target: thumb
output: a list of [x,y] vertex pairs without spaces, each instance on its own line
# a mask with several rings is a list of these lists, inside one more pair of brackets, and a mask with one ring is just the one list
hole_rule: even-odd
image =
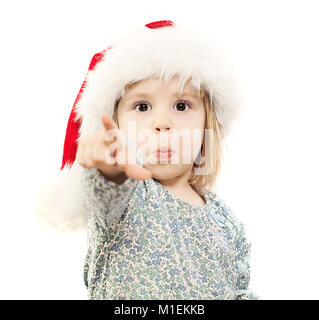
[[105,130],[109,130],[111,129],[118,128],[116,124],[112,118],[107,114],[103,114],[101,118],[103,125],[105,129]]
[[151,178],[152,176],[151,172],[147,169],[139,166],[135,164],[126,164],[124,170],[127,176],[132,178],[136,180],[147,180]]

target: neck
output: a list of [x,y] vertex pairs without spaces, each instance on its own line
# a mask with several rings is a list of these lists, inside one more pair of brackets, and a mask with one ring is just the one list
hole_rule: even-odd
[[197,191],[190,185],[188,181],[191,176],[191,170],[189,170],[180,176],[169,179],[159,180],[157,179],[163,186],[180,199],[184,201],[197,206],[200,205],[205,205],[206,202],[204,197],[201,193]]
[[160,183],[168,189],[181,190],[189,189],[190,187],[190,185],[188,181],[191,177],[192,169],[188,170],[184,173],[182,175],[167,179],[160,179],[162,180],[157,179]]

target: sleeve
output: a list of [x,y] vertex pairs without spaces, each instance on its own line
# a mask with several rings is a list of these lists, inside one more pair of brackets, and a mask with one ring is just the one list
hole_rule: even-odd
[[118,184],[110,180],[106,177],[96,168],[91,169],[83,168],[81,175],[81,187],[86,195],[87,203],[91,213],[91,217],[93,216],[98,223],[105,228],[111,224],[116,219],[120,217],[120,216],[127,206],[137,186],[138,181],[131,178],[129,178],[122,184]]
[[245,233],[244,227],[242,222],[236,219],[238,228],[237,231],[238,235],[236,243],[235,268],[236,275],[235,292],[235,300],[260,300],[260,298],[254,291],[249,288],[250,276],[250,261],[251,243],[247,239]]

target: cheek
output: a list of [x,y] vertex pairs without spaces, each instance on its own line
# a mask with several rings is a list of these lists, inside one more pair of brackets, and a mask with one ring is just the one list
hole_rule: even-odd
[[186,132],[185,137],[185,142],[182,144],[184,145],[187,143],[200,144],[203,138],[205,126],[205,114],[201,112],[194,112],[193,114],[179,122],[178,129],[181,132]]
[[196,157],[198,153],[201,148],[202,142],[202,133],[199,129],[199,131],[191,133],[189,134],[191,135],[184,136],[180,136],[179,139],[179,146],[180,158],[187,159],[193,159],[190,161],[194,162],[193,161]]
[[191,121],[188,119],[183,123],[185,130],[186,134],[181,134],[178,140],[180,153],[180,157],[187,159],[191,159],[192,163],[196,159],[197,155],[201,148],[203,141],[205,129],[205,115],[200,113],[195,115],[194,116]]
[[205,120],[206,116],[204,111],[200,112],[199,112],[194,115],[193,119],[193,123],[194,127],[200,129],[204,129],[205,124]]
[[127,113],[121,112],[118,115],[118,119],[119,129],[122,130],[127,136],[128,130],[129,120],[130,120]]
[[204,110],[193,110],[190,112],[182,116],[178,115],[174,120],[177,129],[187,128],[194,129],[199,129],[204,128],[205,122],[205,114]]
[[138,128],[141,127],[145,126],[145,124],[143,124],[143,119],[140,119],[133,111],[125,110],[121,110],[118,114],[118,119],[120,127],[120,129],[124,131],[125,129],[127,132],[130,125],[132,128],[132,124],[133,122],[133,126],[137,128],[137,132],[138,130]]
[[122,118],[121,124],[120,128],[127,137],[139,147],[144,146],[145,149],[146,145],[150,145],[152,142],[153,135],[151,134],[151,130],[146,127],[142,121],[137,121],[133,119],[126,117],[128,118]]

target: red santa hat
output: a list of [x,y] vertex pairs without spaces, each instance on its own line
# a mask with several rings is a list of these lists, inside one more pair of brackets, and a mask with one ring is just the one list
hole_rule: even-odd
[[127,36],[93,56],[83,83],[77,96],[68,121],[64,145],[62,164],[60,170],[36,196],[34,209],[39,220],[42,224],[59,230],[70,231],[81,229],[86,226],[85,195],[82,190],[80,180],[82,167],[75,161],[78,142],[82,139],[104,128],[101,121],[102,114],[107,113],[112,117],[115,103],[123,93],[126,85],[149,77],[168,77],[178,74],[182,83],[190,79],[192,84],[196,87],[205,89],[214,105],[217,121],[224,127],[224,136],[229,134],[233,121],[239,114],[242,97],[232,67],[221,48],[209,33],[178,25],[169,20],[151,22],[133,31]]

